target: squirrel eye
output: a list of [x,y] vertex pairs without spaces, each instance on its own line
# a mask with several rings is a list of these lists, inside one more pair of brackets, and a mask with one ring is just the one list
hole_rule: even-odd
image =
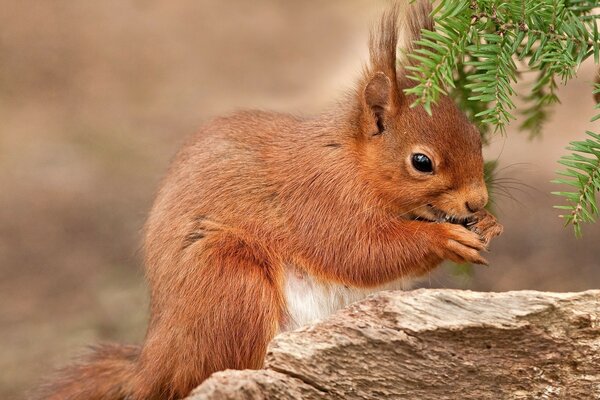
[[421,172],[425,173],[429,173],[433,172],[433,166],[432,162],[429,157],[421,153],[417,153],[412,155],[412,164],[415,169]]

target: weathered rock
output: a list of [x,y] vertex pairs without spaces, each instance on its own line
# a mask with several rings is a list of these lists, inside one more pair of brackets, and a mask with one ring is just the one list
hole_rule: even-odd
[[416,399],[600,399],[600,291],[561,294],[529,291],[498,293],[482,293],[454,290],[418,290],[410,292],[384,292],[355,304],[320,323],[278,336],[271,344],[264,371],[226,371],[215,374],[201,385],[190,399],[376,399],[391,398]]
[[271,370],[261,370],[257,371],[247,370],[240,371],[228,370],[214,374],[194,391],[188,400],[212,399],[227,400],[243,399],[262,400],[297,399],[313,399],[322,398],[323,394],[316,388],[288,375]]

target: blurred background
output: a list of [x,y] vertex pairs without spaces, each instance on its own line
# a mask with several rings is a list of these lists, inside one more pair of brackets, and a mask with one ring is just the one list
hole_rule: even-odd
[[[147,300],[140,258],[141,229],[160,179],[179,144],[210,117],[242,108],[262,108],[310,115],[334,103],[352,85],[367,57],[367,31],[385,2],[369,0],[291,1],[276,0],[238,1],[181,0],[177,2],[149,0],[107,0],[95,2],[66,0],[17,2],[0,0],[0,253],[0,398],[20,399],[55,367],[82,351],[85,346],[99,341],[141,342],[147,316]],[[584,227],[584,237],[576,241],[570,228],[564,229],[553,206],[558,200],[548,193],[557,188],[549,182],[568,141],[582,138],[594,109],[591,92],[594,66],[586,63],[575,80],[560,91],[562,101],[540,139],[532,141],[512,128],[506,137],[496,136],[486,154],[488,159],[498,159],[509,195],[495,195],[497,214],[505,226],[505,234],[493,243],[489,267],[476,267],[470,275],[461,275],[444,266],[422,280],[425,287],[453,287],[499,291],[518,289],[576,291],[600,287],[600,225]]]

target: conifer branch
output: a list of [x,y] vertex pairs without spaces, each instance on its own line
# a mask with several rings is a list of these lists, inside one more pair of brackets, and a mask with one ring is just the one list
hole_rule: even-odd
[[[567,168],[557,174],[563,177],[553,181],[556,183],[568,185],[575,188],[575,191],[552,192],[555,194],[564,197],[569,204],[554,207],[566,211],[561,217],[565,219],[566,224],[573,224],[576,236],[581,236],[581,224],[585,222],[595,222],[595,217],[600,215],[596,196],[600,189],[600,135],[587,131],[588,138],[583,141],[571,142],[567,150],[574,152],[561,158],[558,162]],[[596,84],[594,94],[600,93],[600,84]],[[600,120],[600,113],[593,117],[592,121]],[[597,103],[595,109],[600,110],[600,103]]]

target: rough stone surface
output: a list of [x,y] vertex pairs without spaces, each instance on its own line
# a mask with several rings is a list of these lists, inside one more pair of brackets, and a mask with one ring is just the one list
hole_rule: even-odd
[[393,398],[416,399],[600,399],[600,291],[561,294],[527,291],[496,293],[483,293],[455,290],[418,290],[410,292],[384,292],[355,304],[324,321],[276,337],[269,350],[264,371],[226,371],[215,374],[196,389],[190,400],[211,399],[373,399]]
[[247,370],[242,371],[228,370],[214,374],[194,391],[188,400],[213,399],[225,400],[246,399],[258,400],[301,399],[315,399],[323,397],[322,393],[316,388],[288,375],[271,370],[261,370],[257,371]]

